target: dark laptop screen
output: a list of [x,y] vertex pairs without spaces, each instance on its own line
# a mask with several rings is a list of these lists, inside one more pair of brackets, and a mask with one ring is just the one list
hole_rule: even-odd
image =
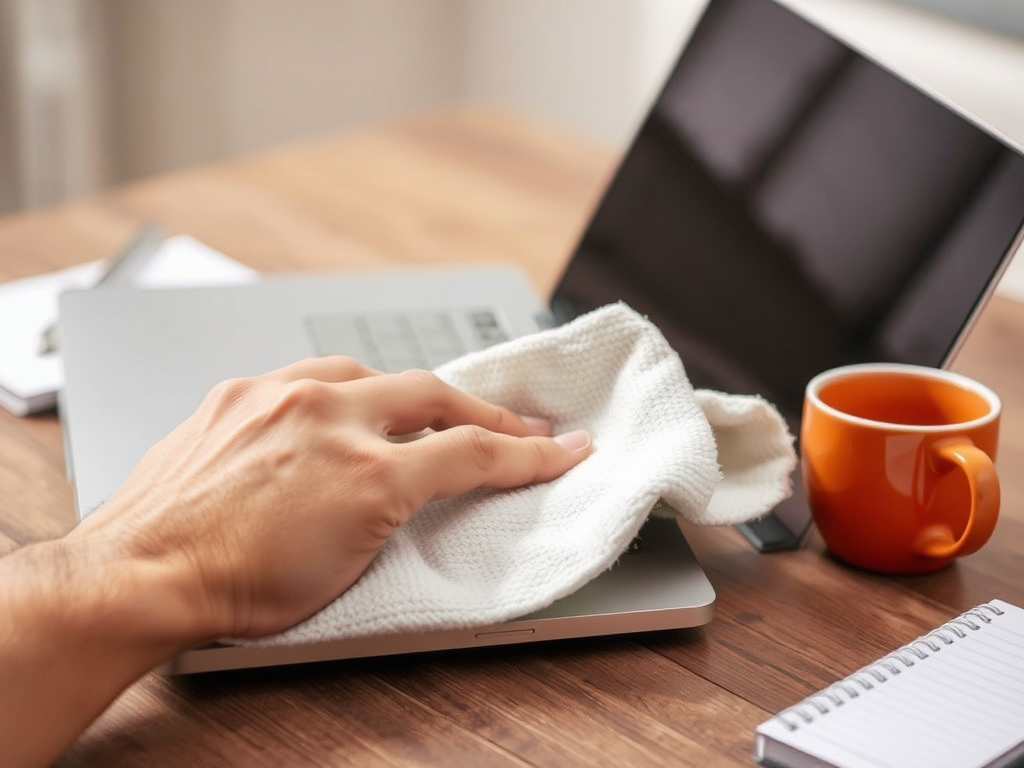
[[552,305],[559,320],[620,298],[650,317],[675,346],[695,386],[761,394],[776,403],[796,428],[805,383],[818,371],[840,364],[867,360],[942,365],[1008,253],[1024,220],[1024,160],[1019,153],[772,0],[712,0],[610,186],[554,294]]

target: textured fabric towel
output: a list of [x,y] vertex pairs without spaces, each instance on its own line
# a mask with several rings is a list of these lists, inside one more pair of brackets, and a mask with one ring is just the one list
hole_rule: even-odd
[[305,622],[256,644],[295,644],[358,636],[483,625],[513,619],[546,606],[577,589],[613,564],[650,514],[677,514],[699,524],[731,524],[755,519],[787,496],[796,459],[792,439],[778,412],[764,399],[692,389],[679,358],[654,325],[624,304],[605,306],[561,327],[524,337],[456,360],[436,370],[449,383],[520,413],[551,418],[556,433],[584,427],[590,431],[596,448],[591,456],[554,482],[508,491],[480,490],[458,498],[430,503],[395,533],[364,575],[342,596]]

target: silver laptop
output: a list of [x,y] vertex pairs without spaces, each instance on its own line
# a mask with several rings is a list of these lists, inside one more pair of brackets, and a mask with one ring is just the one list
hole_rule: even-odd
[[[880,67],[773,0],[711,0],[595,212],[551,298],[534,296],[524,276],[514,267],[441,268],[373,274],[352,273],[269,278],[253,285],[147,291],[120,286],[65,294],[61,304],[61,333],[66,382],[60,405],[79,514],[87,514],[115,490],[148,447],[191,413],[212,384],[227,377],[256,374],[311,354],[347,353],[384,368],[433,366],[454,355],[560,322],[619,298],[654,320],[680,353],[694,386],[762,394],[777,404],[797,433],[803,386],[820,369],[861,360],[891,360],[946,366],[1018,244],[1024,222],[1024,158],[1017,149]],[[652,520],[617,566],[545,611],[498,626],[281,648],[255,648],[218,644],[188,652],[172,668],[184,672],[696,626],[711,619],[715,594],[676,524]],[[761,551],[798,547],[810,519],[800,494],[742,532]]]

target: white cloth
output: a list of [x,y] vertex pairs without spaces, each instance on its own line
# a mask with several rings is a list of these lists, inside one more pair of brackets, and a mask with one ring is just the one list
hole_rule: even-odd
[[595,452],[557,481],[508,491],[480,490],[458,498],[430,503],[395,533],[364,575],[342,596],[305,622],[257,644],[294,644],[357,636],[486,625],[512,619],[546,606],[579,588],[615,563],[650,514],[677,514],[699,524],[726,524],[752,520],[789,495],[795,456],[792,439],[780,415],[762,398],[693,390],[678,357],[655,326],[623,304],[605,306],[564,326],[525,337],[455,360],[436,372],[453,385],[520,413],[551,418],[556,433],[586,427],[594,438]]

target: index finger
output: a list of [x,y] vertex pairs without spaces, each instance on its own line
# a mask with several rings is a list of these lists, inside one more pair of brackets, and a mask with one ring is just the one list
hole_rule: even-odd
[[521,436],[550,434],[550,423],[545,419],[517,414],[509,408],[491,403],[446,383],[434,374],[423,370],[409,370],[397,374],[383,375],[352,382],[348,386],[349,392],[357,392],[365,397],[364,407],[380,433],[397,435],[408,434],[429,428],[439,431],[462,425],[476,425],[492,432]]
[[466,425],[436,433],[416,441],[394,446],[407,460],[406,472],[411,481],[410,485],[424,503],[432,499],[453,497],[479,487],[510,488],[556,479],[590,455],[593,450],[591,436],[584,430],[577,430],[553,437],[537,436],[519,437],[490,431],[478,426]]
[[265,374],[267,378],[281,379],[288,382],[303,379],[313,379],[325,382],[341,383],[369,377],[381,375],[381,371],[372,368],[351,357],[342,355],[327,355],[301,359]]

